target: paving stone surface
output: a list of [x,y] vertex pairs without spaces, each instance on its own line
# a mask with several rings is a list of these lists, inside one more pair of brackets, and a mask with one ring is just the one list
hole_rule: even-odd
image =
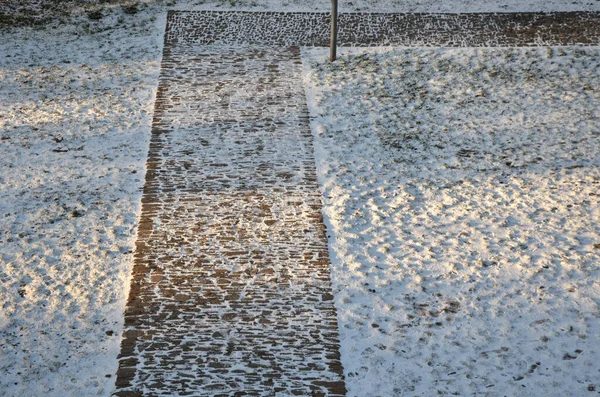
[[[444,46],[453,47],[490,46],[595,45],[600,42],[600,12],[561,12],[555,13],[490,13],[460,14],[352,13],[339,15],[338,46]],[[165,43],[172,44],[248,44],[282,46],[328,46],[330,34],[330,15],[325,13],[241,12],[196,11],[186,12],[170,12]]]
[[314,163],[312,141],[303,86],[298,48],[183,46],[166,48],[156,107],[131,292],[125,316],[126,330],[121,352],[116,395],[236,395],[246,393],[257,395],[345,395],[345,389],[340,361],[336,314],[329,279],[329,260]]
[[[259,395],[341,396],[346,393],[329,272],[330,265],[317,182],[308,112],[301,77],[300,46],[327,45],[329,16],[317,13],[175,12],[169,13],[148,161],[140,226],[116,384],[115,396],[166,395],[224,396]],[[482,14],[446,15],[424,14],[342,14],[340,40],[342,45],[481,46],[589,44],[600,43],[600,13],[560,13],[556,14]]]

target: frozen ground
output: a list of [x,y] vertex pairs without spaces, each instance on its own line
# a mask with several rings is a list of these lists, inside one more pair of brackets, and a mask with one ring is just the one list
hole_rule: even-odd
[[22,30],[3,34],[0,46],[0,219],[0,395],[15,396],[108,394],[112,386],[116,363],[122,326],[122,315],[131,266],[152,111],[160,54],[160,27],[147,20],[144,27],[119,28],[94,35],[79,30],[28,31]]
[[340,325],[342,353],[350,396],[433,395],[521,395],[550,396],[583,395],[599,390],[600,286],[600,128],[600,50],[593,48],[486,49],[387,49],[349,51],[335,64],[326,63],[326,49],[305,50],[305,74],[316,142],[317,165],[324,197],[333,263],[332,278]]
[[[328,9],[328,2],[274,1],[203,3],[189,0],[176,3],[145,1],[135,9],[124,9],[110,2],[100,5],[88,2],[86,6],[72,7],[71,19],[60,19],[35,30],[27,28],[8,28],[0,32],[0,135],[0,288],[0,396],[74,395],[108,395],[113,390],[115,370],[122,325],[122,314],[128,287],[139,207],[155,88],[157,82],[166,9],[201,9],[300,10],[311,11]],[[432,196],[442,190],[437,181],[449,177],[447,184],[456,183],[448,174],[438,175],[431,186],[427,185],[422,177],[412,175],[418,167],[428,167],[419,156],[412,156],[403,148],[404,136],[388,132],[384,115],[392,111],[381,110],[381,125],[368,130],[360,128],[373,143],[374,157],[365,159],[364,167],[383,157],[386,161],[378,165],[382,171],[376,175],[359,174],[356,179],[347,179],[349,185],[340,185],[342,178],[351,178],[349,173],[323,179],[331,197],[360,197],[377,194],[385,178],[398,177],[398,171],[385,171],[394,159],[398,161],[397,166],[408,167],[411,161],[417,161],[401,182],[412,180],[413,185],[397,186],[390,185],[388,189],[399,192],[395,197],[390,191],[387,200],[383,195],[375,196],[376,204],[387,211],[388,199],[398,207],[410,205],[410,210],[422,215],[423,221],[407,218],[404,228],[414,233],[413,239],[403,240],[402,247],[383,241],[377,248],[364,246],[370,250],[385,250],[385,244],[389,245],[389,252],[376,254],[401,264],[396,273],[409,274],[401,279],[405,285],[395,285],[392,277],[387,288],[378,285],[387,283],[380,273],[366,273],[362,266],[369,268],[374,259],[368,259],[362,264],[357,259],[346,263],[345,250],[361,250],[364,245],[346,243],[348,230],[355,234],[352,215],[347,221],[330,218],[335,231],[332,248],[339,256],[337,263],[358,268],[355,275],[335,272],[338,285],[344,285],[344,277],[355,277],[358,281],[365,277],[382,277],[365,282],[373,283],[371,289],[383,291],[380,299],[389,299],[388,288],[408,289],[413,285],[431,288],[432,278],[447,271],[439,267],[454,263],[464,267],[459,276],[472,277],[477,288],[489,284],[507,282],[514,294],[509,299],[506,294],[484,301],[493,307],[475,305],[477,295],[460,295],[463,291],[457,284],[452,291],[457,293],[453,300],[445,300],[448,286],[439,289],[442,296],[436,300],[424,291],[414,295],[414,307],[427,304],[422,309],[434,313],[444,311],[443,317],[458,318],[462,325],[467,319],[465,309],[483,313],[481,319],[496,324],[502,323],[490,314],[503,309],[494,299],[504,298],[506,304],[517,307],[532,298],[534,292],[542,297],[564,296],[570,298],[537,306],[533,314],[540,314],[531,322],[546,319],[543,311],[555,307],[576,307],[581,316],[575,311],[567,311],[557,319],[539,323],[540,335],[530,338],[536,340],[543,336],[548,338],[548,343],[522,341],[517,346],[528,346],[522,359],[506,367],[508,376],[520,377],[523,372],[526,382],[533,378],[527,373],[538,360],[542,364],[533,371],[536,375],[545,373],[542,353],[550,356],[564,352],[570,356],[580,355],[580,359],[557,360],[557,368],[567,374],[566,366],[572,366],[572,378],[560,377],[578,389],[594,382],[585,378],[596,364],[586,357],[594,350],[589,346],[597,336],[597,324],[594,320],[598,308],[593,304],[594,268],[587,268],[591,275],[586,275],[584,266],[595,255],[591,248],[592,239],[597,237],[597,212],[593,212],[595,196],[585,194],[594,192],[589,181],[597,181],[597,159],[589,157],[597,149],[592,138],[580,145],[572,145],[573,150],[584,150],[585,157],[567,164],[585,167],[566,170],[560,163],[562,156],[573,155],[568,146],[556,144],[557,138],[553,137],[548,144],[559,154],[555,159],[545,157],[541,164],[551,161],[559,161],[553,178],[541,178],[553,170],[541,166],[525,181],[533,183],[534,194],[515,189],[512,174],[502,178],[509,166],[501,166],[502,171],[477,174],[479,179],[470,179],[469,169],[460,169],[468,161],[495,161],[492,155],[476,152],[479,143],[474,139],[473,148],[465,146],[464,156],[456,156],[454,165],[463,174],[463,184],[440,196]],[[545,1],[527,2],[511,0],[507,2],[395,2],[391,1],[378,3],[377,8],[368,1],[341,2],[341,9],[351,11],[426,11],[430,12],[600,10],[600,1],[573,2]],[[541,229],[532,242],[519,236],[514,244],[499,243],[504,234],[493,237],[485,234],[491,218],[504,216],[488,201],[477,195],[484,191],[484,182],[498,197],[493,200],[516,200],[523,205],[533,203],[545,210],[536,214],[534,219],[524,213],[508,220],[507,227],[514,227],[515,222],[527,222],[523,236],[531,236],[535,227],[552,229]],[[358,343],[359,354],[372,354],[369,359],[356,355],[360,360],[368,362],[372,381],[357,382],[365,375],[357,360],[346,363],[349,383],[359,395],[367,387],[376,387],[386,372],[373,370],[373,365],[386,365],[398,359],[391,348],[377,348],[378,356],[367,352],[371,338]],[[517,254],[510,249],[521,250],[531,257],[518,256],[523,264],[534,263],[536,269],[542,268],[536,280],[525,277],[519,293],[515,290],[514,278],[505,279],[500,270],[506,268],[504,251],[510,251],[514,259]],[[367,306],[357,311],[357,316],[368,316],[361,322],[370,321],[368,315],[378,315],[379,309],[392,311],[392,307],[382,306],[371,313],[368,305],[375,304],[376,295],[360,289],[355,292],[351,288],[339,295],[342,318],[348,319],[347,308],[357,304]],[[393,242],[405,237],[406,233],[396,228],[403,223],[388,222],[389,231],[383,233],[385,222],[381,212],[379,221],[375,221],[360,234],[373,244],[379,244],[380,239],[389,239]],[[416,383],[416,391],[430,380],[438,380],[441,389],[467,387],[466,380],[448,384],[453,371],[435,373],[431,369],[421,382]],[[597,80],[592,90],[569,91],[571,96],[597,117]],[[405,267],[407,262],[433,255],[431,277]],[[564,132],[558,126],[578,120],[585,128],[566,139],[567,143],[583,134],[593,132],[578,115],[571,111],[568,118],[559,118],[555,127],[558,132]],[[6,1],[0,4],[0,13],[13,12],[12,6],[16,4],[22,6],[19,12],[42,12],[47,2],[39,1],[35,7],[26,7],[23,2]],[[452,232],[440,220],[469,226],[465,233],[447,241],[442,238]],[[577,68],[564,68],[575,76],[583,71],[582,62],[597,62],[597,55],[588,53],[576,60]],[[501,345],[484,352],[490,359],[508,360],[515,350],[504,353]],[[461,211],[475,215],[483,214],[482,205],[489,207],[486,220],[467,225]],[[352,333],[344,328],[345,344],[367,329],[371,332],[377,328],[369,324],[366,328],[358,325]],[[421,330],[429,323],[415,308],[413,329]],[[415,358],[423,357],[436,349],[414,345],[407,355],[419,353]],[[479,244],[481,248],[457,251],[456,244],[468,244],[469,240]],[[481,203],[476,203],[475,197],[462,206],[454,202],[470,194],[480,197]],[[416,138],[414,153],[426,150],[436,153],[434,145],[424,148]],[[508,160],[519,166],[518,150],[512,152],[507,149]],[[473,376],[484,376],[491,367],[485,365],[479,373],[476,363]],[[514,277],[535,272],[516,266]],[[496,190],[495,179],[506,181],[506,191]],[[428,240],[419,235],[421,227],[431,231],[432,238]],[[321,136],[317,141],[322,150],[330,150],[329,144]],[[547,282],[544,275],[557,269],[562,272]],[[366,216],[375,216],[377,211],[360,205]],[[429,159],[442,165],[444,157],[437,158],[432,154]],[[534,348],[550,346],[536,357]],[[101,8],[101,18],[97,20],[92,12]],[[454,208],[452,213],[444,212],[442,204]],[[364,288],[355,280],[350,280],[353,288]],[[378,95],[379,101],[374,106],[383,106],[386,100]],[[329,215],[333,204],[340,205],[337,199],[328,203]],[[432,204],[433,215],[428,215],[425,206]],[[462,341],[467,345],[484,341],[483,337],[470,342]],[[412,360],[406,371],[417,371]],[[474,257],[482,265],[478,268],[472,267]],[[445,332],[460,332],[446,326],[441,328]],[[350,352],[350,344],[344,346],[347,359]],[[441,246],[430,251],[428,247],[435,243]],[[406,316],[410,313],[398,311],[395,316]],[[360,299],[355,297],[364,292],[368,298]],[[547,384],[540,379],[543,391],[547,390]],[[339,150],[331,154],[340,155],[344,149],[342,145]],[[391,278],[395,273],[390,270],[384,275]],[[458,58],[467,56],[465,52],[457,52]],[[339,214],[345,214],[346,208],[341,205]],[[425,335],[426,340],[434,341],[436,337]],[[385,331],[384,324],[372,322]],[[357,86],[356,93],[361,93],[364,87]],[[347,112],[348,108],[335,108],[340,112]],[[484,244],[486,235],[493,243]],[[548,241],[549,236],[557,236],[555,241]],[[383,145],[388,151],[375,150]],[[448,203],[439,200],[448,195]],[[486,112],[473,107],[472,112]],[[426,259],[422,259],[421,266],[427,266]],[[389,367],[396,375],[400,370]],[[538,217],[540,224],[530,222]],[[556,84],[569,84],[570,79]],[[332,185],[346,190],[333,190]],[[497,332],[510,332],[500,327]],[[441,346],[450,352],[454,352],[450,347]],[[569,49],[567,57],[575,57]],[[581,99],[583,95],[590,100],[586,102]],[[483,101],[485,97],[477,97],[476,101]],[[369,120],[359,120],[373,126]],[[417,120],[407,120],[416,126]],[[351,129],[349,133],[354,134],[359,130]],[[378,330],[378,337],[386,337]],[[526,138],[515,136],[515,141]],[[554,265],[565,260],[565,265]],[[393,387],[411,387],[407,384]],[[383,395],[386,386],[380,386]],[[324,168],[333,166],[320,163]],[[547,196],[539,196],[543,192],[547,192]],[[422,226],[411,224],[418,221]],[[406,325],[407,335],[411,328]],[[331,95],[340,95],[333,90]],[[514,197],[502,196],[511,193]],[[558,95],[569,95],[560,91]],[[563,340],[566,345],[559,348]],[[428,330],[423,332],[440,332]]]

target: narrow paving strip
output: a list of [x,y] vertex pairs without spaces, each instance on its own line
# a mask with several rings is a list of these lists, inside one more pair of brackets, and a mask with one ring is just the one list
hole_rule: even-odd
[[[330,266],[315,169],[308,113],[301,78],[301,65],[298,46],[323,46],[328,41],[328,15],[320,13],[170,12],[156,105],[136,253],[115,395],[345,395],[344,375],[340,359],[336,315],[329,277]],[[552,14],[342,14],[340,45],[474,46],[596,45],[600,37],[600,13],[560,13]]]
[[[486,13],[464,14],[376,13],[351,13],[339,15],[338,46],[357,46],[465,47],[478,46],[494,47],[513,46],[569,45],[596,45],[600,40],[600,12],[559,12],[555,13]],[[328,46],[330,34],[329,26],[330,20],[329,14],[319,13],[245,12],[225,12],[191,11],[191,12],[170,12],[166,36],[167,43],[192,44],[250,44],[284,46]]]
[[125,317],[126,330],[122,348],[116,395],[236,395],[245,393],[271,395],[344,395],[345,389],[339,355],[336,314],[329,280],[329,262],[313,156],[312,141],[304,92],[300,81],[301,65],[298,48],[185,47],[165,48],[143,202],[143,210],[129,302]]

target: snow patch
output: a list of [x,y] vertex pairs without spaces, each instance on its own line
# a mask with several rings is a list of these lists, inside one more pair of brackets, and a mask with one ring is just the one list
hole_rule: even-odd
[[600,320],[599,267],[600,217],[598,191],[600,184],[600,144],[598,127],[600,102],[599,48],[571,48],[441,49],[398,48],[344,49],[335,64],[327,61],[327,49],[304,49],[305,82],[312,119],[319,178],[325,200],[324,210],[332,254],[332,279],[339,319],[342,356],[350,396],[369,396],[453,394],[580,396],[597,387]]

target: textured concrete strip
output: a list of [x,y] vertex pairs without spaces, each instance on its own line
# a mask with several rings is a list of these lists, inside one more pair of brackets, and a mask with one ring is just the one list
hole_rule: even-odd
[[[600,44],[600,12],[563,12],[559,13],[489,13],[467,14],[403,14],[399,13],[339,14],[339,46],[440,46],[457,47],[490,46],[595,45]],[[329,46],[330,16],[325,13],[236,12],[199,11],[195,12],[176,11],[169,13],[169,22],[166,40],[169,44],[247,44],[281,46]]]
[[221,46],[165,46],[154,121],[136,256],[129,300],[125,316],[125,331],[117,379],[117,396],[156,395],[234,396],[247,394],[260,395],[342,396],[346,394],[340,360],[336,313],[331,293],[328,252],[317,182],[298,48],[248,48]]

